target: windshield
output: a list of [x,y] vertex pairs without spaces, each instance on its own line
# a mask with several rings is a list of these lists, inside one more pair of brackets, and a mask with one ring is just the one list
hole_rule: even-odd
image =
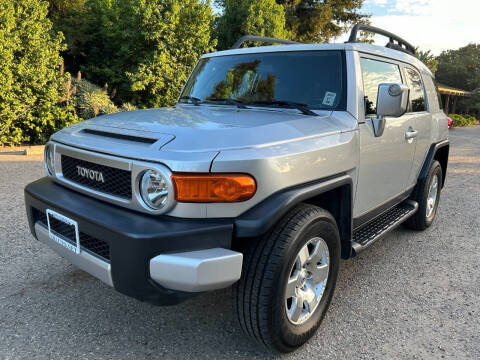
[[214,102],[219,105],[219,101],[231,105],[232,101],[224,101],[230,99],[247,105],[270,106],[279,106],[288,102],[302,104],[312,109],[344,110],[346,101],[344,59],[342,51],[296,51],[291,52],[257,53],[214,57],[201,59],[195,68],[180,97],[180,102],[186,103],[193,99],[197,102]]

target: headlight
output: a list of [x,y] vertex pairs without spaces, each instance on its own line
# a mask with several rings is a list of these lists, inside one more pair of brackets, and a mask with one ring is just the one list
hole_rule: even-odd
[[48,175],[53,175],[55,174],[55,170],[54,161],[55,161],[54,156],[54,147],[52,144],[48,144],[45,146],[44,155],[44,163],[46,171]]
[[140,193],[143,200],[149,207],[155,210],[159,210],[166,206],[167,202],[168,202],[169,192],[168,180],[159,172],[155,170],[146,170],[143,175],[140,182]]

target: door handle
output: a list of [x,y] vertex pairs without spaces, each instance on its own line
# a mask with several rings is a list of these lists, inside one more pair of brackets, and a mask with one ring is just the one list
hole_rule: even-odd
[[415,138],[417,136],[418,132],[417,130],[409,129],[405,134],[405,139],[408,140]]

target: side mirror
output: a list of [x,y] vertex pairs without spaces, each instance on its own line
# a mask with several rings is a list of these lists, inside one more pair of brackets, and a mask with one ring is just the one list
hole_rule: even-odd
[[405,114],[407,110],[409,94],[409,89],[407,85],[394,83],[392,84],[384,83],[378,85],[377,108],[377,118],[372,120],[376,137],[381,136],[383,133],[385,125],[385,117],[399,117]]

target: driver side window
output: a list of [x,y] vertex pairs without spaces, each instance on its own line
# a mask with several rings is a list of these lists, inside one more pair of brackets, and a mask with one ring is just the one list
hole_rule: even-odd
[[363,81],[365,105],[365,115],[375,115],[376,113],[378,89],[378,85],[382,83],[402,83],[402,80],[399,66],[395,64],[389,63],[382,61],[365,58],[361,58],[361,64]]

